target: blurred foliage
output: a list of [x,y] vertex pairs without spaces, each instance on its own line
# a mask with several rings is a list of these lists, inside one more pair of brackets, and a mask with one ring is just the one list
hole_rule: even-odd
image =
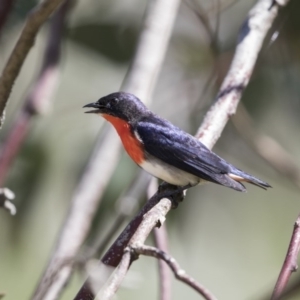
[[[83,114],[82,106],[97,99],[101,96],[119,89],[133,55],[146,1],[128,0],[101,1],[87,0],[76,2],[70,18],[64,41],[60,84],[51,109],[45,114],[34,119],[31,125],[31,132],[12,167],[6,183],[16,194],[17,215],[13,218],[0,209],[0,292],[5,292],[8,300],[29,299],[36,283],[45,266],[70,203],[70,199],[90,154],[103,120]],[[259,299],[273,288],[285,254],[294,222],[300,210],[298,189],[282,175],[276,172],[252,150],[229,123],[214,150],[239,167],[269,182],[274,188],[267,192],[250,186],[248,194],[242,194],[214,185],[196,187],[189,191],[187,199],[175,210],[170,213],[167,220],[170,238],[170,251],[186,271],[215,293],[221,299]],[[206,15],[213,29],[220,16],[217,53],[212,53],[208,36],[194,11],[183,2],[177,19],[172,38],[155,92],[152,105],[153,110],[188,131],[194,133],[215,96],[222,79],[225,75],[233,55],[238,31],[247,13],[255,1],[251,0],[237,1],[218,16],[215,1],[197,0],[206,11]],[[265,42],[251,81],[243,97],[243,101],[258,128],[278,141],[293,157],[296,165],[300,166],[299,114],[300,110],[299,87],[299,37],[300,25],[299,16],[300,2],[291,0],[290,4],[282,10]],[[107,190],[86,246],[90,246],[94,238],[103,234],[115,219],[115,201],[129,183],[137,168],[124,153]],[[4,127],[0,134],[0,142],[4,137],[36,76],[45,46],[48,32],[47,24],[41,32],[14,87]],[[142,258],[134,263],[125,284],[118,294],[119,299],[157,299],[157,263],[151,258]],[[0,43],[0,67],[4,65],[19,33],[29,10],[35,5],[37,1],[16,1],[14,10],[2,33]],[[172,299],[199,299],[198,295],[189,288],[174,280]],[[62,299],[71,299],[82,283],[83,277],[80,272],[76,272]],[[218,76],[207,82],[214,68]],[[279,37],[274,41],[270,40],[277,31]],[[229,2],[221,0],[222,8]]]

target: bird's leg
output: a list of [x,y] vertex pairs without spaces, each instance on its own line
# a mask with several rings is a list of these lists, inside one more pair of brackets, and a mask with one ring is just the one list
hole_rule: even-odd
[[164,182],[160,184],[158,190],[159,195],[161,198],[165,198],[165,197],[171,200],[172,202],[172,208],[177,208],[177,207],[181,201],[182,202],[185,196],[185,192],[184,191],[189,188],[193,186],[190,184],[183,186],[177,186]]

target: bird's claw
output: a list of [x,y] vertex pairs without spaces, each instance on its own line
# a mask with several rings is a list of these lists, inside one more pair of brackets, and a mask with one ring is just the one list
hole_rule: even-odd
[[184,186],[177,186],[169,184],[169,183],[164,182],[159,185],[158,192],[162,199],[163,198],[167,198],[171,200],[172,204],[172,208],[174,209],[178,207],[179,203],[183,201],[186,193],[185,190],[190,187],[190,185]]

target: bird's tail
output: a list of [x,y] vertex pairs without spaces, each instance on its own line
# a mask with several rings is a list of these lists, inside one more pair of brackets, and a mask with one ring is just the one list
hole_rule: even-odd
[[246,182],[257,186],[266,190],[266,189],[271,187],[269,184],[257,178],[238,169],[234,168],[232,168],[230,173],[228,175],[230,178],[240,184],[242,183],[240,182]]

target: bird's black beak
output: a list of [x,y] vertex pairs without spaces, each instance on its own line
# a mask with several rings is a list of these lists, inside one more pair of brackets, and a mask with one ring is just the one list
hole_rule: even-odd
[[84,106],[82,107],[84,108],[88,107],[95,108],[95,110],[86,111],[85,113],[99,113],[101,112],[100,108],[101,110],[101,106],[96,102],[95,103],[91,103]]

